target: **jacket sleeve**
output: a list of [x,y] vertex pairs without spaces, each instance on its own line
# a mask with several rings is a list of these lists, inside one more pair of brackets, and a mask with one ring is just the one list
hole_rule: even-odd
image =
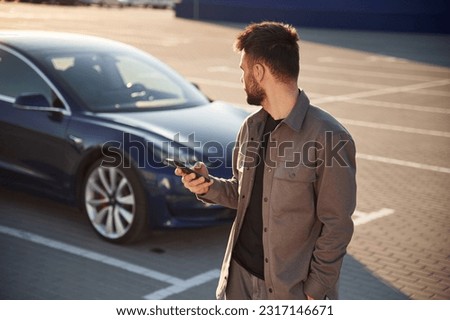
[[316,169],[317,180],[315,185],[316,199],[316,209],[317,217],[322,225],[322,230],[316,242],[313,253],[308,277],[304,285],[304,293],[316,299],[323,299],[335,295],[330,292],[338,280],[344,256],[353,233],[353,223],[351,216],[356,206],[356,174],[355,147],[354,142],[348,133],[334,133],[328,132],[326,137],[318,154],[319,161],[324,161]]
[[205,194],[197,196],[199,200],[200,200],[206,203],[210,203],[217,204],[234,209],[236,209],[238,205],[239,194],[239,183],[237,166],[237,162],[240,146],[240,142],[242,126],[237,138],[235,145],[233,149],[232,162],[232,177],[228,179],[215,177],[210,175],[210,177],[213,181],[213,183],[210,187],[209,191]]

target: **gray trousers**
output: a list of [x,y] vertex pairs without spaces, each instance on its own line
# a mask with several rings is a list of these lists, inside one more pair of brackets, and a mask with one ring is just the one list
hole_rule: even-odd
[[268,300],[267,289],[263,280],[253,275],[241,266],[233,259],[231,261],[226,291],[225,300]]

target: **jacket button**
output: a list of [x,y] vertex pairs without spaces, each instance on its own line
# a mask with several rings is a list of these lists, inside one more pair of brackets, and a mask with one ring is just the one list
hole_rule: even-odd
[[265,227],[264,230],[264,232],[267,232],[267,227]]
[[266,196],[264,199],[264,202],[268,202],[268,198]]
[[242,195],[243,200],[245,197],[245,195]]
[[265,258],[265,262],[268,263],[269,262],[268,258]]
[[269,292],[272,293],[273,293],[273,292],[272,288],[269,288]]

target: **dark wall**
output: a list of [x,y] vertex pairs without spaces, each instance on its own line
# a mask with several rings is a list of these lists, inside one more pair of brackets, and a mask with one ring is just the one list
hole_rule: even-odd
[[272,20],[281,21],[298,26],[320,28],[331,28],[415,32],[450,33],[450,1],[446,0],[278,0],[182,0],[175,8],[177,17],[204,20],[239,22],[245,23],[256,22],[264,20]]

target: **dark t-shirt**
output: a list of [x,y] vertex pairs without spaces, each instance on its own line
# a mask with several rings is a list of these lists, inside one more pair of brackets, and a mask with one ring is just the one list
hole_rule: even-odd
[[252,274],[261,279],[264,279],[264,258],[262,238],[262,203],[263,181],[265,164],[264,162],[267,146],[269,140],[270,134],[282,120],[275,120],[268,114],[259,150],[259,161],[256,168],[254,183],[248,208],[247,208],[242,227],[236,244],[233,253],[233,258],[243,267]]

